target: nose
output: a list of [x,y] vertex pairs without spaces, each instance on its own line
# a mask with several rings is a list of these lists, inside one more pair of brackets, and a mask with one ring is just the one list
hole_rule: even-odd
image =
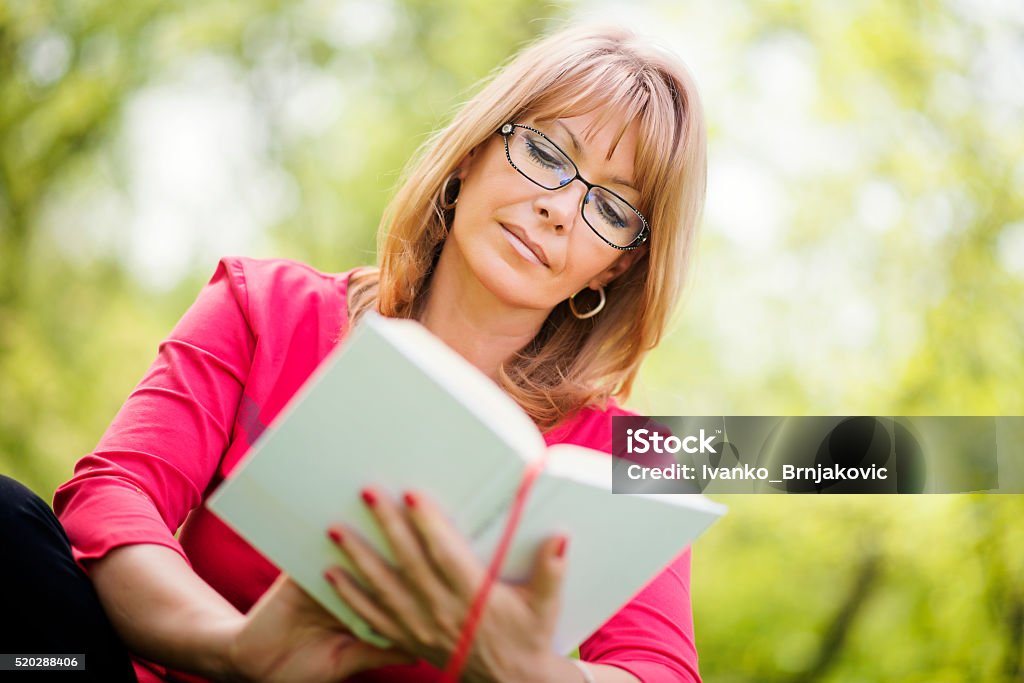
[[557,232],[572,227],[581,213],[582,202],[588,188],[582,183],[574,181],[556,190],[548,190],[540,189],[534,204],[535,209],[545,223],[551,225]]

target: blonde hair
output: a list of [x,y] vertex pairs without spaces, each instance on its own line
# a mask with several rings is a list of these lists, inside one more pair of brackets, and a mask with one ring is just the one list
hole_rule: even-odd
[[649,221],[651,234],[642,254],[607,287],[607,306],[598,316],[583,321],[573,317],[565,301],[555,307],[534,340],[500,367],[497,380],[542,429],[549,429],[584,406],[605,404],[608,398],[627,399],[644,355],[660,341],[685,283],[704,198],[706,181],[706,128],[695,82],[673,55],[638,39],[631,31],[616,27],[584,27],[559,31],[533,44],[493,74],[480,91],[462,107],[450,123],[427,140],[407,168],[401,186],[382,217],[378,239],[379,268],[356,272],[349,295],[352,323],[373,307],[387,317],[415,318],[429,286],[432,270],[445,238],[449,217],[440,205],[443,184],[466,156],[507,122],[517,122],[528,115],[540,121],[600,111],[594,120],[597,127],[621,112],[627,125],[637,120],[639,129],[635,161],[635,183],[640,195],[638,208]]

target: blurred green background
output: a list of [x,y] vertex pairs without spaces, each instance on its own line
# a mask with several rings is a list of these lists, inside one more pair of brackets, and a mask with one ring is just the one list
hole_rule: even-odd
[[[624,23],[667,44],[689,64],[702,88],[711,133],[708,205],[691,289],[672,333],[648,361],[630,407],[651,414],[1023,414],[1024,395],[1024,4],[1015,0],[619,2],[574,4],[532,0],[446,4],[418,0],[133,2],[0,0],[0,472],[19,478],[47,499],[98,438],[223,253],[292,257],[331,271],[373,261],[376,222],[411,151],[470,95],[479,79],[537,33],[582,17]],[[1024,670],[1024,500],[1014,494],[898,497],[731,496],[731,513],[695,546],[693,597],[703,675],[709,683],[836,681],[1022,681]]]

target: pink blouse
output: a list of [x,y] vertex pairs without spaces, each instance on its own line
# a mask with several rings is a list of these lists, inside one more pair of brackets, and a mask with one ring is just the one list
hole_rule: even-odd
[[[94,451],[77,462],[73,477],[55,492],[54,507],[72,542],[75,559],[84,568],[118,546],[142,543],[163,545],[183,555],[194,571],[242,612],[246,612],[277,577],[279,571],[203,506],[204,499],[229,475],[259,435],[347,331],[346,296],[350,273],[328,274],[292,261],[224,258],[207,286],[159,348],[158,357],[120,410]],[[689,593],[690,550],[686,551],[580,647],[581,659],[621,667],[647,683],[699,681]],[[548,444],[569,442],[611,453],[611,416],[632,414],[611,403],[607,409],[588,408],[544,436]],[[423,662],[413,666],[388,667],[351,678],[361,683],[424,682],[436,680],[437,670]],[[202,680],[137,658],[135,665],[140,682]]]

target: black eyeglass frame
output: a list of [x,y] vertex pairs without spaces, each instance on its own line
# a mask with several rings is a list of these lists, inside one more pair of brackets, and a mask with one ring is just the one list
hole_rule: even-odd
[[[510,165],[521,175],[534,184],[548,191],[555,191],[568,186],[576,180],[581,181],[587,189],[580,206],[580,215],[591,230],[604,242],[613,248],[622,251],[631,251],[642,245],[649,237],[651,232],[647,219],[627,200],[619,194],[609,188],[591,183],[582,177],[574,160],[543,132],[529,126],[509,122],[503,125],[497,132],[503,136],[506,157]],[[548,187],[533,179],[512,161],[509,148],[509,138],[517,127],[528,130],[541,136],[569,161],[575,171],[575,175],[564,183],[556,187]],[[621,246],[613,243],[591,224],[584,213],[584,208],[587,203],[591,192],[594,188],[598,188],[616,197],[639,217],[642,223],[642,228],[631,243],[625,246]]]

